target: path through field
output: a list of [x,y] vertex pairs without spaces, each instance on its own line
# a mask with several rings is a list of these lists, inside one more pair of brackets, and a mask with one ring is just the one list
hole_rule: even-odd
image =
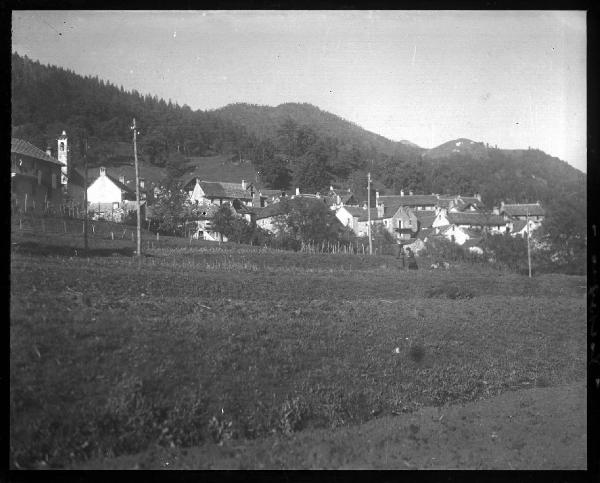
[[347,427],[332,431],[310,430],[297,433],[288,438],[277,436],[251,441],[226,442],[221,446],[210,444],[185,450],[156,447],[140,454],[100,460],[91,460],[76,468],[81,469],[514,469],[518,470],[529,469],[587,469],[586,389],[584,381],[570,385],[547,388],[534,388],[508,392],[487,400],[438,408],[424,408],[412,414],[382,417],[358,426]]

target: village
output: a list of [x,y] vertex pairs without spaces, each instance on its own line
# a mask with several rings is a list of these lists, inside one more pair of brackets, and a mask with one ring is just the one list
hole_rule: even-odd
[[[236,183],[205,179],[188,175],[180,179],[191,206],[196,207],[191,234],[193,238],[211,241],[227,241],[226,237],[214,230],[211,221],[219,206],[228,205],[233,214],[269,232],[274,232],[280,219],[286,215],[281,199],[303,198],[315,203],[323,203],[333,211],[340,223],[358,237],[368,237],[369,222],[373,231],[385,232],[405,250],[419,254],[429,239],[444,238],[465,248],[472,253],[481,254],[480,242],[485,233],[525,237],[543,224],[545,211],[539,202],[523,204],[502,203],[490,210],[486,209],[479,194],[418,194],[402,190],[396,195],[380,193],[377,189],[369,209],[366,202],[360,203],[350,189],[331,186],[323,193],[304,193],[298,188],[287,190],[266,189],[246,180]],[[91,219],[121,222],[137,209],[134,166],[102,167],[89,169],[87,183],[81,169],[69,166],[70,150],[67,134],[64,130],[57,140],[55,149],[49,147],[44,151],[23,140],[12,138],[11,143],[12,212],[40,214],[45,213],[67,213],[71,216],[83,217],[87,186],[87,214]],[[148,222],[153,216],[153,205],[160,197],[164,190],[160,179],[146,180],[142,175],[139,179],[140,209],[143,219]]]
[[588,447],[590,346],[588,319],[595,302],[598,271],[591,268],[597,223],[588,217],[594,150],[586,133],[587,71],[590,13],[583,10],[284,10],[100,10],[12,9],[11,14],[11,103],[9,339],[9,471],[16,482],[20,470],[542,470],[591,470],[598,466]]

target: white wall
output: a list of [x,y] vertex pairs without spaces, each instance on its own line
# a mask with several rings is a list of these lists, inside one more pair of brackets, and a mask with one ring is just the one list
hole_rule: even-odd
[[336,216],[344,226],[349,226],[357,235],[357,228],[354,222],[354,218],[343,206],[336,211]]
[[116,186],[110,179],[105,176],[100,176],[88,187],[88,201],[90,204],[97,203],[107,203],[122,202],[122,194],[121,189]]

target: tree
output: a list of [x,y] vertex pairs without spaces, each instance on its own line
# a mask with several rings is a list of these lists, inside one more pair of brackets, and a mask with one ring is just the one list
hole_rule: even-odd
[[231,206],[227,203],[220,206],[218,210],[215,214],[212,220],[212,226],[214,230],[230,240],[239,243],[248,243],[253,239],[254,229],[245,219],[235,214],[235,212]]
[[292,176],[291,171],[288,165],[288,161],[284,155],[277,154],[267,158],[260,164],[259,171],[260,177],[270,188],[283,190],[288,188],[292,180]]
[[156,201],[152,207],[152,217],[159,231],[165,233],[170,234],[181,235],[181,228],[187,219],[194,216],[195,207],[191,204],[188,194],[178,185],[174,184],[169,187],[159,187],[156,198]]
[[336,242],[342,240],[344,233],[344,228],[335,215],[321,200],[301,198],[281,200],[284,215],[281,221],[275,223],[279,239],[287,239],[291,241],[291,248],[299,249],[302,242],[307,243]]

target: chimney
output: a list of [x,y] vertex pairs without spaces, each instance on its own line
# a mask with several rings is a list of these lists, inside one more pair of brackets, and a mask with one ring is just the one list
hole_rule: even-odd
[[333,187],[334,186],[330,185],[330,191],[334,191]]
[[410,190],[409,193],[410,196],[414,196],[412,195],[414,194],[412,190]]
[[52,155],[51,147],[47,147],[46,152],[47,155],[51,157]]
[[299,196],[300,195],[300,191],[298,186],[296,189],[295,195],[296,193],[296,196]]
[[481,202],[481,195],[478,193],[476,193],[475,196],[476,199]]
[[119,182],[123,184],[125,184],[125,179],[124,175],[120,175],[119,178]]
[[316,198],[320,198],[320,192],[316,192]]
[[376,201],[376,205],[378,204],[379,198],[379,191],[376,191],[375,194]]
[[492,212],[493,214],[498,215],[500,210],[499,209],[498,207],[493,207]]
[[380,203],[382,204],[377,204],[377,217],[379,218],[383,218],[384,214],[384,203]]
[[500,207],[500,211],[502,211],[504,208],[504,201],[501,201]]
[[400,196],[404,196],[404,190],[401,189],[400,192]]
[[99,173],[100,171],[100,176],[106,176],[106,168],[104,167],[100,167]]
[[145,182],[144,178],[139,178],[139,181],[140,189],[144,189],[145,187]]
[[242,185],[242,189],[244,189],[245,191],[246,187],[246,182],[243,178],[241,184]]

